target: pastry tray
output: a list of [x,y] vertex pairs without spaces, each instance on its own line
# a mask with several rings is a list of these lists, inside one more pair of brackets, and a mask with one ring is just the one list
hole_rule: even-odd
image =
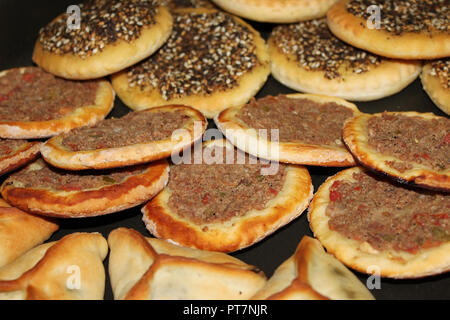
[[[39,30],[60,13],[65,11],[74,1],[62,0],[57,1],[45,0],[36,1],[28,0],[17,1],[9,0],[0,0],[0,70],[30,65],[32,64],[31,55]],[[299,242],[304,235],[312,236],[305,211],[301,216],[258,243],[248,248],[231,254],[249,264],[258,266],[269,278],[280,264],[293,254]],[[382,278],[379,289],[370,290],[376,299],[390,300],[407,299],[450,299],[450,273],[420,279],[400,280]],[[120,227],[126,227],[135,229],[147,237],[151,236],[144,226],[139,206],[128,210],[100,217],[76,219],[66,219],[60,220],[60,228],[48,241],[55,241],[72,232],[100,232],[106,238],[111,230]],[[418,79],[399,93],[384,99],[356,104],[362,112],[373,113],[385,111],[407,111],[432,112],[438,115],[446,115],[436,107],[423,90],[420,79]],[[343,169],[335,168],[308,167],[314,185],[315,191],[328,177]],[[270,76],[266,83],[256,97],[295,92],[281,84]],[[121,117],[130,111],[117,97],[114,107],[108,117]],[[261,34],[266,40],[274,24],[256,23],[249,21]],[[110,301],[113,297],[107,273],[105,294],[105,298]],[[367,282],[370,275],[355,273],[363,283]],[[107,271],[108,263],[108,256],[104,262]],[[208,128],[215,128],[211,120]]]

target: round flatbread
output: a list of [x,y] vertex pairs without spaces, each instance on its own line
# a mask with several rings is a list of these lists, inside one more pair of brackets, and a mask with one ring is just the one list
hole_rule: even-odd
[[42,29],[36,42],[33,54],[33,61],[42,68],[56,75],[70,79],[88,79],[99,78],[121,70],[151,55],[165,42],[171,33],[172,25],[172,17],[168,10],[156,0],[123,0],[119,1],[99,0],[91,0],[87,2],[69,7],[72,13],[63,13]]
[[337,0],[211,0],[217,5],[233,14],[252,20],[261,22],[282,23],[290,23],[318,18],[325,16],[327,11]]
[[26,140],[16,139],[0,139],[0,175],[9,172],[22,166],[34,160],[39,155],[40,151],[40,147],[43,143],[35,141],[31,142]]
[[450,119],[442,117],[429,113],[405,112],[386,112],[372,115],[362,114],[348,121],[344,126],[343,135],[344,142],[358,161],[364,166],[392,177],[400,182],[414,184],[421,187],[446,191],[450,191]]
[[264,238],[300,215],[307,206],[312,196],[313,188],[308,170],[302,166],[286,165],[275,163],[265,164],[237,150],[225,140],[213,140],[204,143],[203,149],[194,150],[194,161],[185,158],[176,165],[171,166],[170,182],[164,190],[142,208],[143,220],[148,230],[155,236],[184,246],[213,251],[232,252],[249,246]]
[[438,0],[432,1],[424,0],[342,0],[329,9],[327,14],[329,27],[334,34],[344,41],[356,47],[387,57],[401,59],[433,59],[450,56],[450,7],[447,0]]
[[0,72],[0,137],[4,138],[23,139],[41,138],[53,136],[79,126],[91,125],[105,118],[113,107],[115,94],[109,82],[105,80],[101,80],[81,82],[59,79],[37,67],[26,67],[7,70]]
[[64,218],[73,218],[103,215],[127,209],[138,205],[150,199],[166,185],[168,178],[168,165],[166,160],[160,160],[146,165],[106,171],[96,171],[85,173],[77,173],[58,170],[47,165],[41,158],[11,176],[2,184],[1,192],[4,199],[14,206],[28,212],[49,216]]
[[183,8],[205,8],[214,9],[215,7],[210,0],[162,0],[162,4],[169,8],[171,10]]
[[421,79],[424,89],[435,104],[444,112],[450,116],[450,58],[429,62],[425,65],[422,70]]
[[269,60],[266,44],[257,31],[240,19],[229,14],[214,10],[204,9],[181,9],[174,12],[175,23],[172,34],[165,45],[154,55],[140,63],[130,68],[112,76],[112,85],[123,102],[132,109],[139,110],[169,104],[183,104],[192,106],[202,112],[206,117],[211,118],[226,108],[243,104],[256,94],[266,81],[270,72]]
[[255,156],[270,160],[297,164],[327,166],[348,166],[355,165],[354,159],[343,143],[341,138],[344,122],[348,119],[361,113],[355,105],[344,100],[337,98],[306,94],[290,94],[273,97],[269,96],[256,100],[252,100],[249,104],[239,107],[226,109],[215,118],[216,125],[224,134],[230,142],[240,149]]
[[371,174],[359,167],[345,170],[330,178],[320,187],[310,205],[308,213],[311,229],[329,253],[348,266],[360,272],[379,275],[383,277],[398,278],[416,278],[450,271],[450,196],[440,193],[408,188]]
[[326,19],[320,19],[285,25],[281,25],[274,28],[268,41],[272,73],[275,79],[288,87],[297,91],[335,96],[345,99],[359,101],[367,101],[379,99],[393,94],[400,91],[416,79],[420,73],[421,67],[420,63],[416,61],[401,61],[384,58],[353,47],[335,37],[328,28]]
[[78,128],[48,140],[41,148],[41,153],[46,161],[57,167],[72,170],[113,168],[138,164],[165,158],[190,146],[196,141],[201,138],[207,126],[207,121],[200,112],[192,108],[180,105],[176,106],[172,105],[129,113],[121,118],[103,120],[94,126]]

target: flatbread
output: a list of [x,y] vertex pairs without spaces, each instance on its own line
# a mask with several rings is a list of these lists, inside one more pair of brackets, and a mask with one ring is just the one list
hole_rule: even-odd
[[43,244],[35,247],[21,256],[13,262],[0,269],[0,300],[102,300],[104,296],[105,282],[105,273],[103,262],[108,252],[108,246],[106,241],[99,233],[72,233],[57,241]]
[[[213,140],[204,143],[202,150],[204,161],[198,168],[196,162],[171,166],[171,180],[166,188],[142,208],[144,222],[148,230],[155,236],[184,246],[213,251],[230,252],[245,248],[259,241],[299,216],[307,206],[312,196],[313,188],[310,175],[305,167],[293,165],[271,164],[271,167],[261,168],[245,159],[246,168],[239,158],[242,154],[235,150],[233,146],[224,140]],[[176,179],[175,173],[183,178],[183,170],[186,180],[178,185],[171,187]],[[238,157],[233,164],[223,159],[229,155]],[[214,166],[209,157],[214,153],[213,161],[224,161]],[[222,156],[218,154],[224,149]],[[251,171],[252,165],[256,172]],[[233,174],[238,176],[231,178]]]
[[18,140],[6,139],[0,139],[0,174],[4,174],[9,172],[22,166],[34,160],[39,154],[42,143],[35,141]]
[[424,65],[421,75],[421,79],[423,87],[426,92],[435,104],[444,112],[450,116],[450,58],[435,61],[431,61]]
[[[306,136],[299,136],[297,140],[284,140],[282,136],[281,127],[286,125],[285,131],[292,131],[291,123],[275,122],[271,128],[253,128],[243,120],[241,116],[244,106],[226,109],[214,118],[217,126],[225,135],[230,142],[240,149],[255,156],[271,160],[289,163],[320,166],[348,166],[355,165],[354,159],[341,140],[341,134],[342,128],[335,128],[339,131],[331,131],[335,135],[331,144],[312,144]],[[331,112],[332,107],[339,107],[349,111],[349,117],[361,114],[355,105],[339,98],[307,94],[290,94],[283,96],[274,97],[274,99],[282,99],[280,103],[285,114],[291,114],[292,118],[299,130],[306,128],[300,132],[317,137],[326,127],[329,131],[331,126],[335,124],[336,113]],[[327,111],[316,112],[315,110],[305,109],[300,103],[296,109],[292,106],[296,100],[305,102],[304,106],[310,102],[317,104],[316,108],[328,104],[332,104]],[[277,112],[271,112],[268,104],[270,100],[260,99],[255,102],[261,104],[258,108],[268,108],[264,110],[271,122],[278,117]],[[279,140],[271,140],[272,129],[278,129]],[[317,120],[302,127],[302,120],[310,119],[315,116]],[[262,116],[258,116],[256,122],[261,123]],[[259,130],[265,130],[261,135]]]
[[124,228],[119,228],[112,231],[107,239],[111,250],[109,260],[109,272],[111,284],[115,299],[140,300],[198,300],[221,300],[248,299],[264,286],[266,279],[263,273],[256,268],[226,254],[199,250],[176,246],[165,241],[153,238],[146,238],[135,230]]

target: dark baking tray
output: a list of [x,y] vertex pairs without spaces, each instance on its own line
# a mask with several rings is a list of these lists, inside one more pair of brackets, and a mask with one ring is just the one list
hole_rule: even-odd
[[[0,70],[16,67],[32,65],[31,57],[33,48],[39,29],[75,2],[66,0],[53,1],[47,0],[34,1],[0,0]],[[278,265],[293,254],[298,243],[304,235],[312,236],[305,211],[300,217],[260,242],[247,249],[231,254],[250,264],[260,267],[269,278]],[[421,279],[403,280],[381,279],[381,289],[371,290],[372,294],[378,299],[450,299],[450,274],[445,274]],[[106,238],[110,231],[118,227],[129,227],[139,231],[146,236],[150,236],[141,220],[140,206],[132,209],[105,216],[92,218],[60,220],[61,228],[51,237],[51,241],[59,239],[67,234],[80,231],[87,232],[101,232]],[[401,92],[390,97],[372,102],[356,103],[361,111],[369,113],[381,112],[385,110],[392,111],[407,111],[432,112],[438,115],[445,115],[432,102],[423,90],[419,78]],[[336,168],[308,167],[316,190],[325,179],[341,170]],[[270,77],[265,85],[256,97],[294,92]],[[113,110],[109,116],[119,117],[130,111],[117,97]],[[270,24],[250,22],[266,39],[274,25]],[[105,300],[113,298],[108,276],[106,285]],[[368,275],[356,273],[360,280],[366,283]],[[108,264],[108,256],[105,260],[105,268]],[[210,122],[210,128],[215,126]]]

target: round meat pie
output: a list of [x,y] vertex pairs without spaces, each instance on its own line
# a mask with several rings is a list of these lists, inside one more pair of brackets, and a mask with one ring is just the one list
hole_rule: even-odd
[[94,126],[78,128],[48,140],[41,148],[41,153],[46,161],[57,167],[72,170],[113,168],[138,164],[165,158],[190,146],[197,140],[201,138],[207,126],[207,121],[200,112],[189,107],[181,106],[167,106],[134,112],[128,114],[121,118],[103,120]]
[[247,19],[263,22],[280,23],[290,23],[300,21],[308,20],[325,16],[327,11],[337,0],[211,0],[225,10]]
[[342,0],[329,9],[327,14],[329,27],[336,36],[354,46],[386,57],[402,59],[432,59],[450,56],[450,36],[449,32],[450,20],[450,8],[448,0]]
[[346,120],[360,113],[355,105],[344,100],[337,98],[306,94],[289,94],[291,95],[268,96],[257,100],[253,100],[246,105],[225,110],[215,118],[216,125],[225,135],[230,142],[240,149],[255,156],[276,161],[298,164],[326,166],[350,166],[355,164],[354,158],[344,145],[341,138],[343,125]]
[[344,142],[355,157],[361,164],[368,168],[392,177],[401,182],[414,184],[421,187],[450,192],[450,119],[442,117],[429,113],[405,112],[385,112],[372,115],[362,114],[348,121],[344,126],[343,135]]
[[381,57],[351,46],[335,37],[330,31],[325,18],[291,24],[278,26],[273,29],[268,42],[271,61],[272,75],[280,82],[288,87],[297,91],[335,96],[345,99],[359,101],[367,101],[379,99],[396,93],[400,91],[416,79],[420,75],[421,67],[419,61],[409,61],[393,60]]
[[425,65],[422,72],[421,77],[422,84],[424,89],[435,104],[444,112],[450,116],[450,58],[429,62]]
[[0,73],[0,137],[4,138],[23,139],[43,138],[53,136],[79,126],[91,125],[105,118],[113,107],[115,94],[109,82],[105,80],[101,80],[81,82],[59,79],[37,67],[25,67],[6,70]]
[[265,42],[256,30],[240,19],[229,14],[214,10],[200,8],[198,9],[179,9],[174,12],[175,23],[171,36],[158,52],[142,62],[113,76],[112,81],[113,86],[121,100],[132,109],[138,110],[168,104],[183,104],[192,106],[202,112],[206,117],[211,118],[226,108],[243,104],[256,94],[266,81],[270,73],[269,58]]
[[330,178],[320,187],[310,205],[308,215],[311,228],[326,250],[348,266],[360,272],[394,278],[417,278],[450,271],[450,196],[441,193],[409,188],[371,174],[359,167],[345,170]]
[[300,215],[308,205],[312,196],[313,188],[310,175],[305,167],[275,163],[264,163],[237,150],[225,140],[213,140],[204,143],[203,148],[194,149],[194,162],[187,157],[181,162],[172,166],[169,184],[164,190],[143,207],[143,219],[148,230],[155,236],[184,246],[213,251],[232,252],[249,246],[264,238]]
[[137,166],[107,171],[98,171],[77,173],[58,170],[47,165],[41,158],[11,176],[2,184],[1,192],[4,199],[13,206],[28,212],[49,216],[65,218],[71,218],[95,216],[121,211],[138,205],[150,199],[164,187],[168,180],[168,172],[169,168],[166,160],[162,160],[143,166]]
[[4,174],[22,166],[34,160],[39,154],[42,143],[34,141],[35,142],[30,142],[26,140],[18,139],[0,139],[0,174]]
[[121,70],[151,55],[165,42],[171,33],[172,25],[172,17],[167,8],[161,5],[160,0],[90,0],[78,5],[79,13],[75,10],[71,13],[62,13],[40,31],[33,53],[33,61],[47,71],[64,78],[81,80],[99,78]]

